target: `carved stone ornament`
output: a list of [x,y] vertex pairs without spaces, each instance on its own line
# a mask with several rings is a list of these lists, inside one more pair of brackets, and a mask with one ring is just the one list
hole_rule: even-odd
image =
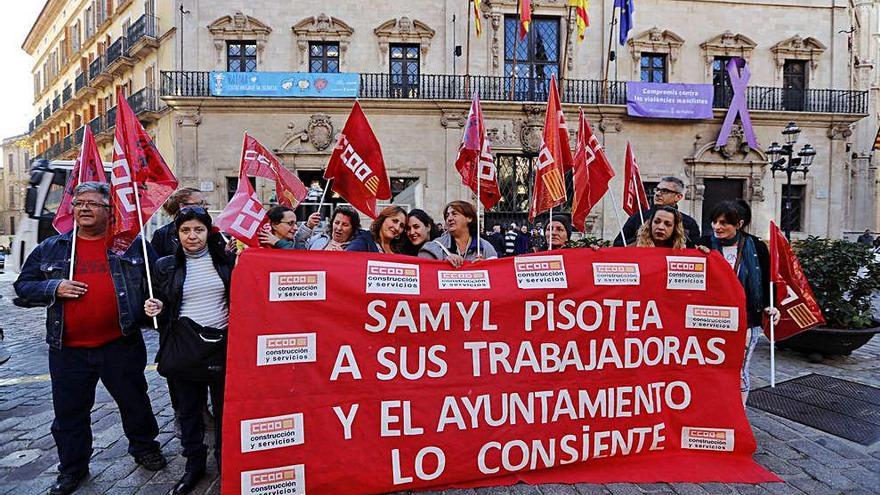
[[704,140],[702,135],[696,135],[693,155],[684,157],[685,171],[690,183],[687,188],[686,198],[696,202],[699,209],[705,193],[705,179],[712,178],[744,179],[746,184],[745,199],[751,203],[764,201],[764,188],[762,182],[768,163],[767,155],[763,151],[750,148],[745,140],[741,126],[735,125],[725,145],[719,148],[715,148],[715,138]]
[[419,45],[422,56],[426,55],[436,31],[431,29],[428,25],[421,21],[404,16],[397,19],[390,19],[374,29],[374,34],[378,39],[381,52],[387,56],[390,43],[410,43]]
[[843,140],[851,137],[853,133],[851,125],[838,123],[829,127],[827,134],[828,138],[834,140]]
[[786,60],[804,60],[809,61],[812,71],[817,68],[819,59],[827,48],[825,45],[815,38],[811,37],[804,38],[799,35],[795,35],[774,45],[771,49],[775,56],[777,65],[781,70]]
[[684,43],[683,38],[669,30],[662,30],[656,26],[628,40],[628,44],[634,63],[633,70],[637,81],[639,79],[640,63],[642,53],[656,53],[667,54],[668,64],[668,69],[670,74],[674,73],[675,66],[680,54],[681,47]]
[[744,157],[747,156],[750,148],[744,137],[744,132],[740,124],[735,124],[732,129],[724,146],[718,148],[719,153],[726,159],[733,159],[736,155],[740,154]]
[[615,133],[622,132],[623,128],[623,121],[618,118],[614,118],[606,117],[601,120],[599,124],[599,128],[602,132],[607,133]]
[[333,137],[334,133],[334,128],[331,120],[331,116],[327,114],[315,114],[311,116],[307,129],[309,140],[316,150],[323,151],[329,148],[334,141]]
[[440,123],[443,128],[455,127],[459,128],[463,128],[466,123],[467,116],[466,112],[445,110],[441,110],[441,116]]
[[178,113],[175,117],[175,121],[178,126],[183,127],[193,127],[198,126],[201,122],[201,114],[197,111],[187,111]]
[[520,141],[523,152],[530,153],[537,153],[540,149],[543,134],[545,105],[523,105],[523,110],[527,115],[526,119],[522,122],[520,129]]
[[[331,115],[321,113],[311,115],[308,124],[306,124],[304,129],[298,129],[296,123],[290,122],[287,127],[284,140],[277,150],[279,154],[294,154],[312,151],[316,151],[320,152],[328,150],[336,140],[336,134]],[[307,149],[306,145],[311,145],[312,150]]]
[[233,14],[221,17],[209,24],[207,28],[212,37],[216,55],[215,70],[225,70],[224,59],[227,41],[256,41],[258,69],[263,61],[263,55],[268,37],[272,30],[267,24],[253,17],[243,14],[240,10],[236,10]]
[[345,65],[345,57],[354,29],[344,22],[322,13],[317,16],[307,17],[301,20],[291,28],[295,36],[300,57],[300,67],[307,70],[309,42],[338,42],[340,53],[340,66]]
[[713,64],[716,57],[741,57],[750,63],[752,54],[757,44],[750,38],[740,33],[735,34],[728,30],[720,34],[701,44],[700,47],[704,53],[706,68],[706,76],[711,78],[713,70]]

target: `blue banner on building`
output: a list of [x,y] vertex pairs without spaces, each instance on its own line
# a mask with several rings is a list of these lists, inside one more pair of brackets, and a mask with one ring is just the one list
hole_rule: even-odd
[[709,119],[713,117],[713,106],[714,86],[710,84],[647,83],[630,81],[627,85],[627,113],[631,116],[657,118],[680,119]]
[[211,95],[221,97],[298,97],[321,98],[357,98],[360,78],[358,73],[305,73],[283,72],[211,72],[210,83]]

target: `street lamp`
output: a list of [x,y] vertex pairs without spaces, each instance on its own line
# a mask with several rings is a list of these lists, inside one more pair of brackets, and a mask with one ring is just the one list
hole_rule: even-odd
[[781,145],[777,142],[773,142],[766,150],[771,168],[772,174],[775,179],[775,172],[781,172],[786,174],[786,183],[785,192],[783,196],[782,225],[786,238],[790,240],[791,191],[792,177],[794,173],[802,172],[805,179],[816,153],[815,147],[808,143],[804,144],[795,157],[794,147],[797,142],[801,129],[793,122],[789,122],[782,132],[785,143]]

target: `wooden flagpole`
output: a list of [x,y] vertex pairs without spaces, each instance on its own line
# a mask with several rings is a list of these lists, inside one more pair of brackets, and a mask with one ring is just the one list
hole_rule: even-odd
[[609,81],[609,74],[611,55],[612,47],[614,42],[613,37],[614,27],[617,22],[617,16],[616,18],[617,9],[613,7],[612,10],[612,18],[609,29],[608,48],[607,46],[606,60],[603,79],[602,100],[603,104],[607,102],[607,98]]

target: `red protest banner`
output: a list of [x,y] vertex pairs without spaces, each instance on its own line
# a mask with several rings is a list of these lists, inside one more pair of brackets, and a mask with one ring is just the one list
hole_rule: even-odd
[[749,482],[780,481],[752,460],[756,445],[739,397],[739,378],[746,325],[743,295],[732,272],[717,252],[706,258],[695,250],[632,249],[573,250],[471,263],[460,269],[403,256],[246,250],[233,279],[227,380],[224,411],[222,492],[261,494],[379,493],[433,487],[468,487],[526,482]]

